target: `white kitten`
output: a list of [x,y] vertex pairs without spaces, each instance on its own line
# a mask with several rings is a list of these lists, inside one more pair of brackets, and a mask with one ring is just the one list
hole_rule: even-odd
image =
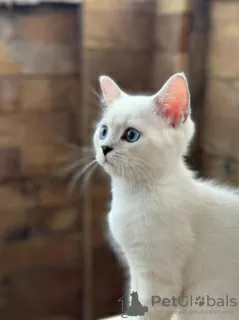
[[[190,117],[190,98],[187,81],[183,73],[178,73],[171,77],[159,92],[152,96],[131,96],[123,92],[111,78],[105,76],[99,77],[106,109],[94,135],[94,143],[97,160],[110,175],[112,182],[112,205],[108,217],[109,230],[118,255],[123,255],[125,264],[130,276],[130,292],[137,291],[141,305],[148,307],[148,312],[138,318],[157,320],[170,319],[177,306],[181,309],[180,319],[228,319],[239,319],[237,305],[239,301],[239,198],[235,191],[195,179],[184,163],[183,157],[186,153],[188,145],[194,134],[194,125]],[[180,307],[179,303],[171,298],[185,297],[180,302],[188,307]],[[203,296],[205,304],[200,299],[195,303],[197,296]]]

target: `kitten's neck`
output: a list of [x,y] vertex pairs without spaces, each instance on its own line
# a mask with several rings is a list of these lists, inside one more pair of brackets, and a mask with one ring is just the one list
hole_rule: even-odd
[[149,191],[155,189],[155,187],[161,186],[163,187],[169,185],[181,186],[187,182],[191,180],[192,182],[193,177],[192,172],[188,169],[183,160],[176,163],[167,170],[165,169],[163,172],[155,170],[155,172],[141,173],[141,174],[124,177],[115,176],[111,177],[112,185],[112,191],[113,193],[120,189],[123,190],[129,194],[140,192],[144,189]]

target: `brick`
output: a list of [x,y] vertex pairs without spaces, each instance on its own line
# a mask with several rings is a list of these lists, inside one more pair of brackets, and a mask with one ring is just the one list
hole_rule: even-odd
[[[197,32],[191,32],[190,37],[190,56],[193,57],[193,63],[187,62],[190,63],[190,74],[193,76],[190,76],[190,81],[189,85],[190,87],[191,99],[193,102],[194,109],[195,107],[195,103],[199,104],[202,106],[203,103],[197,98],[196,99],[194,103],[194,97],[202,96],[201,95],[201,93],[204,81],[205,71],[204,73],[205,67],[205,54],[204,54],[207,42],[206,41],[206,34],[203,32],[199,32],[195,31]],[[191,59],[190,57],[189,60]]]
[[80,224],[79,211],[76,206],[72,206],[66,207],[66,206],[62,208],[58,207],[54,208],[40,207],[32,208],[29,212],[29,218],[31,221],[30,226],[31,230],[31,234],[36,235],[43,235],[52,234],[58,232],[81,231],[79,230]]
[[0,239],[3,240],[8,238],[20,230],[23,230],[27,225],[28,220],[27,219],[27,211],[23,208],[19,208],[15,209],[9,210],[3,209],[2,208],[1,216],[0,235]]
[[1,207],[1,213],[0,217],[1,221],[0,228],[0,239],[13,239],[21,237],[25,229],[31,227],[30,231],[39,234],[48,234],[53,232],[72,231],[80,230],[81,226],[81,216],[80,212],[81,204],[79,195],[76,192],[72,193],[68,192],[68,186],[60,180],[57,185],[51,185],[51,179],[48,178],[50,182],[48,185],[44,185],[44,176],[41,183],[41,178],[30,179],[25,181],[13,183],[3,184],[0,187]]
[[59,178],[59,181],[56,183],[51,183],[50,181],[49,185],[43,186],[39,188],[38,197],[39,200],[42,205],[47,206],[57,206],[64,205],[72,203],[75,203],[78,199],[79,201],[79,196],[78,191],[69,192],[69,189],[67,183]]
[[95,49],[100,50],[100,48],[108,49],[127,50],[148,50],[152,47],[153,35],[149,21],[152,17],[152,14],[144,14],[133,11],[128,11],[126,12],[118,10],[112,11],[104,11],[100,12],[96,10],[92,11],[86,11],[85,43],[86,49]]
[[71,234],[71,235],[52,238],[53,237],[47,238],[32,239],[28,241],[23,241],[18,243],[6,244],[0,247],[0,262],[1,260],[0,271],[0,275],[8,275],[13,273],[20,269],[52,267],[71,267],[79,265],[82,256],[81,241],[81,236],[77,234]]
[[214,1],[212,2],[211,11],[211,20],[214,24],[214,22],[219,20],[220,19],[229,21],[234,21],[234,22],[238,21],[239,11],[239,5],[237,1]]
[[4,278],[0,278],[0,309],[2,312],[2,309],[6,307],[9,302],[10,298],[11,291],[10,284],[8,280],[9,279],[2,277]]
[[39,42],[32,43],[22,40],[15,40],[17,41],[10,42],[3,45],[0,51],[0,74],[18,74],[23,72],[25,74],[56,74],[62,75],[70,73],[77,73],[78,67],[78,47],[65,44],[46,44]]
[[112,12],[113,10],[117,10],[130,11],[128,10],[135,11],[143,11],[141,12],[149,11],[153,11],[154,9],[154,1],[150,0],[142,0],[144,1],[138,0],[131,1],[119,0],[106,0],[102,1],[92,0],[88,0],[86,4],[85,10],[88,11],[94,10],[105,11],[107,10]]
[[[87,50],[86,55],[86,59],[88,78],[88,85],[87,89],[92,86],[94,88],[99,88],[98,78],[102,73],[107,74],[112,77],[124,90],[128,90],[131,92],[142,92],[146,90],[150,87],[150,70],[151,52],[137,52],[137,56],[134,51],[103,50]],[[135,81],[135,77],[137,74],[137,81]]]
[[125,8],[125,1],[123,0],[118,1],[116,0],[107,0],[99,2],[100,1],[94,0],[89,0],[86,5],[86,10],[90,11],[90,10],[94,9],[95,10],[117,10],[115,9],[119,10],[121,8]]
[[46,320],[76,320],[78,319],[71,316],[70,317],[66,316],[50,316],[43,319]]
[[[69,184],[70,181],[77,172],[87,163],[93,158],[88,153],[84,154],[68,148],[61,143],[59,143],[59,139],[52,139],[52,143],[35,143],[29,143],[24,145],[21,149],[21,173],[30,176],[30,175],[39,176],[47,174],[49,178],[47,183],[53,183],[60,181],[65,181],[67,180]],[[65,139],[65,142],[67,145],[69,140]]]
[[54,140],[52,143],[41,143],[35,142],[25,143],[21,149],[21,173],[27,175],[39,175],[47,173],[53,175],[57,175],[61,176],[61,171],[62,173],[67,165],[66,160],[69,155],[69,150],[68,152],[63,148],[55,143],[54,144]]
[[[19,270],[11,276],[10,281],[11,294],[7,307],[4,311],[5,319],[42,319],[55,319],[64,320],[62,319],[71,320],[78,319],[79,310],[81,310],[82,299],[82,271],[80,267],[59,268],[52,268]],[[19,312],[20,317],[16,316]],[[64,314],[64,317],[59,316]]]
[[22,209],[26,209],[29,204],[27,201],[27,199],[23,197],[21,191],[16,187],[13,184],[7,183],[0,185],[0,193],[1,203],[2,213],[6,211],[8,212],[13,211],[17,211],[17,209],[22,210]]
[[5,43],[0,43],[0,75],[18,75],[21,71],[22,70],[21,65],[20,63],[13,60],[8,54],[8,49]]
[[55,139],[63,138],[68,139],[71,130],[70,126],[69,115],[70,117],[69,111],[65,110],[47,111],[49,110],[43,110],[29,113],[17,113],[13,115],[9,116],[4,116],[6,115],[0,117],[0,146],[19,145],[25,145],[31,142],[37,143],[42,142],[51,141]]
[[188,0],[169,1],[167,0],[157,0],[157,13],[158,15],[163,14],[175,14],[188,12],[192,10],[192,2],[194,1]]
[[109,188],[110,187],[107,183],[105,173],[99,174],[96,169],[96,173],[92,176],[91,184],[89,187],[89,193],[87,193],[88,197],[89,205],[87,208],[88,211],[87,216],[90,217],[91,223],[91,227],[94,232],[91,240],[94,250],[104,245],[108,245],[107,243],[107,239],[105,231],[107,227],[106,217],[108,213],[109,209],[109,203],[110,201]]
[[80,132],[79,131],[79,136],[81,140],[81,143],[87,144],[89,145],[90,144],[92,140],[92,136],[95,130],[95,126],[98,120],[99,121],[101,117],[101,109],[98,102],[96,102],[93,104],[91,103],[87,104],[87,115],[85,118],[86,123],[89,123],[89,125],[87,125],[84,132],[85,136],[84,138],[83,134]]
[[19,208],[19,203],[13,198],[16,197],[18,199],[23,200],[24,206],[26,202],[29,204],[27,208],[32,207],[37,203],[38,204],[45,207],[62,207],[69,206],[76,203],[80,200],[79,193],[75,190],[69,193],[68,182],[66,179],[52,175],[46,175],[38,176],[37,175],[30,177],[22,177],[4,184],[0,188],[0,196],[3,196],[6,200],[2,202],[3,209],[13,203],[9,200],[12,198],[14,199],[14,205],[16,202],[16,206],[12,206],[15,208]]
[[18,33],[21,38],[26,41],[33,42],[37,41],[44,43],[65,43],[73,45],[78,37],[78,12],[75,8],[71,9],[60,9],[55,7],[55,8],[43,11],[37,10],[32,11],[32,14],[25,15],[21,15],[17,25],[18,27]]
[[[24,48],[22,56],[20,60],[22,64],[22,69],[24,74],[62,74],[76,73],[78,69],[78,46],[72,47],[71,45],[59,44],[44,44],[40,42],[31,44],[27,43],[23,44],[23,48]],[[12,51],[8,54],[12,56],[16,53]],[[21,50],[17,48],[16,50]],[[17,57],[14,59],[18,59]]]
[[225,156],[239,160],[238,145],[238,131],[239,121],[238,110],[239,88],[239,82],[216,80],[209,80],[206,92],[204,114],[204,120],[202,124],[201,142],[203,150],[211,154],[218,156]]
[[154,84],[153,83],[154,90],[159,90],[162,86],[168,79],[170,77],[175,73],[178,72],[185,72],[187,76],[188,75],[189,67],[189,58],[188,54],[180,53],[173,54],[163,53],[157,52],[159,53],[155,53],[154,58],[155,65],[154,68],[153,80]]
[[156,36],[155,36],[156,44],[156,48],[164,52],[187,52],[189,44],[189,23],[190,23],[189,19],[189,15],[184,14],[184,15],[177,14],[173,15],[164,15],[157,17],[156,24]]
[[208,67],[208,71],[210,76],[228,79],[239,79],[239,65],[234,62],[238,60],[239,42],[235,37],[229,37],[213,36],[212,34],[209,48]]
[[[79,60],[78,44],[75,39],[80,40],[79,30],[77,21],[78,19],[78,13],[76,9],[68,10],[64,10],[60,11],[48,8],[48,10],[41,11],[36,9],[32,10],[30,14],[25,14],[16,11],[14,17],[10,21],[5,23],[10,25],[10,34],[7,38],[3,33],[0,54],[0,74],[18,74],[22,72],[29,74],[35,73],[44,74],[48,74],[53,73],[58,74],[75,73],[78,68],[78,58]],[[2,15],[4,17],[8,14]]]
[[236,40],[234,41],[238,41],[238,33],[239,23],[238,21],[234,21],[222,19],[217,19],[212,22],[212,33],[213,37],[232,37]]
[[233,37],[238,38],[238,32],[237,32],[239,25],[238,21],[239,11],[239,5],[238,3],[228,2],[229,3],[221,2],[214,2],[212,6],[211,28],[211,35],[214,37]]
[[[108,208],[108,204],[110,200],[108,191],[109,186],[106,182],[106,179],[101,179],[101,181],[99,185],[95,185],[95,182],[92,186],[90,195],[92,200],[91,206],[92,212],[92,220],[98,222],[98,221],[102,222],[103,218],[107,214]],[[94,177],[92,180],[95,181]]]
[[74,193],[67,192],[67,185],[65,181],[60,180],[56,183],[53,176],[52,181],[50,176],[39,176],[30,178],[13,180],[7,183],[2,183],[0,186],[0,191],[1,205],[2,211],[15,211],[24,209],[28,209],[38,204],[45,207],[59,208],[69,206],[76,203],[79,198],[78,192],[72,192]]
[[20,165],[21,156],[20,149],[17,147],[6,147],[4,148],[0,148],[0,179],[5,179],[11,177],[18,176],[20,172]]
[[18,78],[13,76],[11,77],[7,77],[3,76],[5,77],[0,77],[0,112],[11,112],[16,111],[19,105],[19,80]]
[[[94,221],[92,225],[92,230],[94,230],[94,234],[92,238],[91,243],[93,250],[97,250],[96,249],[101,247],[108,246],[108,244],[106,234],[107,227],[106,220],[106,216],[102,217],[104,216],[102,215],[101,220],[95,221]],[[94,214],[93,212],[92,214]]]
[[216,179],[221,182],[229,184],[233,186],[238,186],[239,182],[238,169],[238,163],[235,159],[226,157],[227,156],[217,156],[213,154],[207,152],[203,152],[202,155],[202,172],[205,177],[212,179]]
[[205,97],[205,102],[206,110],[203,112],[207,113],[204,115],[211,118],[215,116],[220,115],[223,117],[227,117],[227,115],[233,118],[239,118],[238,108],[239,94],[239,81],[228,81],[221,79],[208,79]]
[[[107,246],[103,246],[98,248],[94,251],[93,272],[93,280],[92,278],[93,287],[92,291],[93,297],[93,305],[92,309],[94,313],[93,316],[94,319],[104,318],[110,315],[109,313],[120,314],[122,305],[117,300],[124,295],[124,281],[123,270],[120,266],[115,255],[111,249]],[[103,266],[103,261],[109,266],[106,270]],[[106,306],[102,311],[102,305]]]
[[34,78],[30,79],[21,77],[21,87],[20,102],[21,108],[25,110],[38,109],[51,109],[52,107],[52,90],[53,88],[51,79],[47,78],[41,79]]
[[228,116],[220,114],[216,115],[209,114],[209,115],[204,124],[201,140],[202,145],[203,149],[209,153],[215,154],[215,155],[219,156],[232,157],[238,160],[239,159],[238,146],[238,133],[239,121],[238,116],[235,120],[230,114],[226,115]]
[[[65,297],[69,294],[76,293],[78,292],[82,285],[82,271],[80,266],[76,267],[70,267],[62,268],[58,267],[52,268],[42,268],[44,269],[37,268],[32,270],[28,269],[21,271],[20,270],[13,274],[11,278],[14,286],[16,294],[21,294],[21,290],[26,295],[33,301],[39,299],[42,303],[42,301],[54,303],[60,298]],[[34,289],[38,288],[38,290]]]
[[56,108],[66,107],[74,111],[80,109],[81,95],[81,80],[79,76],[75,77],[67,76],[63,78],[54,78],[53,77],[51,86],[52,90],[51,92],[52,96],[51,98],[52,108],[58,109]]

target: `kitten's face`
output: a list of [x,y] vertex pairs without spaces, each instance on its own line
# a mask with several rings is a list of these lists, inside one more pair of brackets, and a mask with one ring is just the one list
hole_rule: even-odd
[[[167,169],[185,153],[189,141],[193,133],[193,125],[189,117],[185,119],[171,114],[168,118],[158,112],[158,103],[168,101],[165,97],[164,101],[159,94],[152,96],[130,96],[122,92],[116,84],[112,80],[105,76],[101,80],[103,95],[107,107],[100,122],[98,124],[94,136],[94,144],[96,159],[111,176],[120,176],[125,177],[131,180],[135,177],[143,179],[150,179],[154,177],[156,173],[160,175],[160,171]],[[183,110],[187,117],[188,111]],[[176,102],[170,96],[171,101]]]

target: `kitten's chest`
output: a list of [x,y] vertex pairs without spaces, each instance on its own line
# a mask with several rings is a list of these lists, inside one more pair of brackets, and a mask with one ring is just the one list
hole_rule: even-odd
[[112,208],[108,216],[108,220],[109,228],[111,233],[115,239],[119,244],[128,246],[132,244],[140,241],[144,241],[145,237],[149,238],[149,234],[152,238],[157,227],[157,233],[162,226],[160,223],[160,219],[161,213],[159,209],[159,204],[152,200],[150,195],[145,194],[142,196],[138,196],[127,199],[123,198],[113,199],[112,204]]
[[117,208],[113,207],[109,213],[108,218],[108,223],[110,231],[114,239],[122,246],[126,245],[128,246],[132,244],[139,235],[140,233],[142,236],[142,232],[146,229],[141,225],[145,222],[138,217],[143,215],[138,212],[138,208],[136,206],[124,205],[122,204],[121,208]]

